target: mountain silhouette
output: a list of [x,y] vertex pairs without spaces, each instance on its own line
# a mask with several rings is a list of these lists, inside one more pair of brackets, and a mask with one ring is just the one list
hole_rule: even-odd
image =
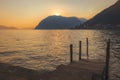
[[86,20],[82,18],[83,19],[79,19],[75,17],[70,17],[56,16],[48,16],[48,17],[44,19],[37,25],[35,29],[70,29],[75,27],[76,26],[80,26],[80,24],[83,24]]
[[[118,0],[115,4],[104,10],[91,19],[84,24],[87,25],[89,28],[89,26],[98,25],[98,24],[101,25],[99,24],[105,25],[109,25],[116,26],[120,25],[120,0]],[[112,28],[114,28],[113,26]],[[102,27],[101,26],[101,28],[102,28]],[[120,27],[119,26],[119,28],[120,28]]]

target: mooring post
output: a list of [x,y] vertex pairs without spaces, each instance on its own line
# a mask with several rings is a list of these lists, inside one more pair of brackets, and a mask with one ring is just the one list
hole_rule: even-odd
[[74,62],[73,61],[73,46],[74,45],[70,44],[70,63]]
[[88,38],[86,38],[87,46],[87,51],[86,49],[87,55],[87,59],[89,59],[89,45]]
[[105,80],[109,80],[109,67],[110,55],[110,38],[108,42],[107,42],[106,55],[106,60],[105,73]]
[[79,41],[79,61],[81,60],[81,56],[82,48],[81,50],[82,46],[82,41]]

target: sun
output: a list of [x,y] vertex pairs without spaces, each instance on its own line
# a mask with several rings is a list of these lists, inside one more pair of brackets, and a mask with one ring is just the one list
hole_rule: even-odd
[[53,14],[57,16],[58,16],[62,15],[61,14],[57,12],[55,13]]

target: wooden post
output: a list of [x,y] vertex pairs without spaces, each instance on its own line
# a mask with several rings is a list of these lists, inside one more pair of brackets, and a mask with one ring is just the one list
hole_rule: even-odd
[[110,55],[110,38],[108,42],[107,42],[106,55],[106,60],[105,73],[105,80],[109,80],[109,67]]
[[81,56],[82,48],[81,50],[82,46],[82,42],[80,40],[79,43],[79,61],[81,60]]
[[87,46],[87,51],[86,49],[87,55],[87,59],[89,59],[89,45],[88,38],[86,38]]
[[70,48],[70,63],[74,62],[73,61],[73,45],[71,43]]

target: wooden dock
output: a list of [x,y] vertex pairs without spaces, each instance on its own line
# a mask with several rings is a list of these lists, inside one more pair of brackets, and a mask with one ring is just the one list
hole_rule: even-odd
[[86,51],[87,59],[85,60],[83,60],[81,55],[82,53],[82,49],[80,48],[82,48],[81,44],[82,46],[82,41],[79,42],[79,60],[78,62],[74,62],[73,59],[74,52],[73,51],[73,46],[74,45],[70,44],[70,64],[66,65],[61,65],[57,67],[55,71],[51,72],[43,77],[44,78],[40,80],[109,80],[109,67],[110,51],[110,39],[107,43],[106,52],[106,59],[104,60],[105,62],[98,61],[94,60],[90,60],[89,57],[89,51],[88,53],[89,49],[88,38],[86,39],[87,43],[87,47]]
[[13,66],[8,64],[0,63],[0,80],[101,80],[103,67],[104,67],[104,63],[103,62],[99,62],[92,60],[82,60],[79,62],[74,62],[70,64],[66,65],[61,65],[56,68],[56,70],[48,72],[49,71],[45,72],[42,72],[42,73],[38,71],[28,69],[17,66]]
[[62,65],[58,66],[56,70],[46,75],[47,76],[40,80],[101,80],[103,76],[103,69],[105,64],[102,62],[96,62],[98,61],[94,62],[96,61],[84,60],[79,61],[81,62],[74,62],[70,64],[66,65]]
[[110,52],[110,39],[107,43],[106,50],[106,59],[104,61],[106,62],[103,62],[95,60],[90,60],[89,57],[89,51],[90,53],[89,49],[88,38],[87,39],[87,46],[86,53],[87,59],[82,59],[82,55],[81,57],[82,51],[82,41],[79,42],[79,54],[78,58],[79,60],[78,62],[74,62],[73,55],[74,55],[73,46],[71,43],[70,48],[70,63],[67,65],[61,65],[56,68],[56,70],[52,71],[49,72],[49,71],[42,73],[38,71],[31,70],[16,66],[13,66],[6,64],[1,63],[0,66],[0,79],[5,80],[109,80],[109,68]]

